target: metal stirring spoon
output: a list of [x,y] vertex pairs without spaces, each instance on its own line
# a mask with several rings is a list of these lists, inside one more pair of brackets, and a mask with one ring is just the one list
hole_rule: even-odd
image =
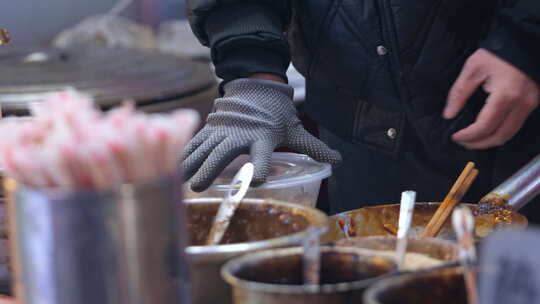
[[475,270],[476,258],[476,251],[474,243],[473,232],[475,224],[474,221],[474,217],[471,211],[467,206],[462,205],[455,209],[452,215],[452,221],[453,227],[456,232],[458,239],[460,257],[460,261],[464,270],[464,275],[469,304],[478,304],[478,292],[476,282],[476,274]]
[[401,196],[400,210],[398,228],[396,250],[396,256],[398,267],[400,270],[404,267],[407,245],[408,240],[407,235],[409,230],[411,226],[413,216],[414,206],[416,198],[416,192],[412,191],[404,191]]
[[303,254],[302,258],[303,266],[303,283],[306,290],[314,291],[315,292],[319,290],[320,284],[321,259],[320,242],[320,237],[327,231],[327,227],[317,228],[312,227],[308,229],[308,233],[306,239],[305,238],[302,245],[303,247]]
[[[217,213],[207,239],[206,245],[210,246],[220,244],[221,240],[227,229],[234,214],[247,192],[253,177],[254,171],[254,165],[251,163],[245,163],[234,177],[232,181],[229,189]],[[232,194],[236,191],[236,194]]]

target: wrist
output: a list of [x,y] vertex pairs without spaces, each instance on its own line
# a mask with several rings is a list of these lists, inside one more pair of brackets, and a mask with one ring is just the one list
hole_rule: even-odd
[[279,92],[292,101],[294,94],[294,88],[286,83],[272,80],[257,78],[241,78],[229,82],[224,85],[224,89],[225,95],[233,93],[235,91],[241,90],[242,91],[248,90],[248,91],[260,93],[267,92],[268,95],[270,90]]
[[280,76],[274,74],[264,73],[257,73],[252,75],[248,77],[257,79],[268,80],[274,81],[282,83],[286,83],[286,80]]

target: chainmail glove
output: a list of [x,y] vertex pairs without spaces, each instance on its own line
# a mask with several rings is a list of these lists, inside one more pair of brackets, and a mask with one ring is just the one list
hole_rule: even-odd
[[203,191],[208,188],[230,162],[242,153],[250,153],[255,170],[252,186],[258,186],[265,182],[271,168],[271,154],[278,147],[288,147],[300,153],[306,154],[318,161],[330,163],[334,165],[341,163],[341,155],[336,151],[332,150],[305,130],[296,115],[296,110],[292,101],[293,88],[288,85],[268,80],[252,79],[245,78],[232,81],[225,85],[224,89],[225,93],[223,97],[216,99],[213,113],[208,116],[206,125],[192,140],[187,146],[184,158],[183,167],[186,179],[192,179],[191,188],[195,191]]

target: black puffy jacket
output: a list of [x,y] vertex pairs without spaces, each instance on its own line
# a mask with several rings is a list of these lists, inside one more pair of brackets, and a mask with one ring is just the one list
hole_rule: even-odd
[[[485,97],[479,92],[455,120],[443,120],[441,116],[448,92],[467,58],[478,48],[485,48],[519,68],[538,82],[540,78],[540,0],[248,0],[188,0],[189,17],[194,31],[203,44],[210,46],[217,73],[225,81],[258,73],[271,73],[284,76],[291,55],[295,65],[307,78],[307,99],[306,108],[309,114],[330,131],[351,142],[364,144],[389,153],[396,153],[404,145],[407,132],[413,132],[422,142],[429,154],[450,157],[461,148],[451,142],[450,135],[473,121]],[[538,118],[538,110],[532,116]]]

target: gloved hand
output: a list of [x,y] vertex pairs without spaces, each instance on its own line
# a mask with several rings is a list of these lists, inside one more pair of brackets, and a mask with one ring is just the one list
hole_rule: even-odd
[[208,116],[206,125],[192,140],[187,146],[184,158],[183,166],[185,178],[189,179],[193,177],[191,187],[195,191],[203,191],[208,188],[228,164],[241,154],[250,153],[255,169],[252,185],[257,186],[265,182],[271,168],[271,154],[278,147],[288,147],[300,153],[306,154],[318,161],[330,163],[334,165],[341,163],[341,155],[336,151],[332,150],[305,130],[296,115],[296,110],[292,101],[293,93],[293,88],[288,85],[268,80],[245,78],[231,81],[224,86],[225,95],[215,101],[214,112]]

